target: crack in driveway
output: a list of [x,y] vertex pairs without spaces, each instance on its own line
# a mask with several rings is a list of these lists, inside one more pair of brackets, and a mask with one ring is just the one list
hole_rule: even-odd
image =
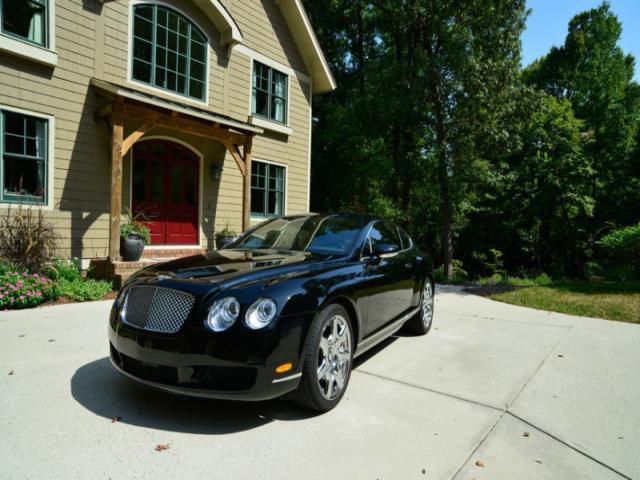
[[[631,478],[618,470],[556,435],[540,427],[511,411],[510,408],[522,394],[529,384],[551,357],[559,345],[572,330],[574,326],[563,326],[566,330],[549,350],[547,354],[524,383],[512,399],[502,408],[469,398],[386,376],[371,372],[360,367],[353,373],[360,373],[384,380],[393,382],[417,389],[443,396],[500,412],[498,417],[465,459],[452,477],[455,480],[460,474],[465,466],[486,441],[506,415],[510,416],[522,422],[581,455],[586,458],[598,464],[624,479],[631,480]],[[503,320],[489,317],[480,317],[492,320]]]

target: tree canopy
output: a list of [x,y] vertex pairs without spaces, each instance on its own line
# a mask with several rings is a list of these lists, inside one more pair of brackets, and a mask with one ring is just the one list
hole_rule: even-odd
[[565,43],[524,69],[520,68],[521,38],[527,15],[525,0],[456,1],[452,0],[307,0],[306,6],[337,80],[337,92],[314,98],[312,170],[312,210],[356,210],[388,216],[403,224],[426,250],[431,252],[450,277],[454,257],[463,261],[471,271],[482,275],[488,252],[499,252],[509,270],[580,276],[585,263],[597,257],[597,240],[614,227],[637,223],[640,218],[640,87],[633,80],[635,60],[618,46],[623,27],[607,4],[576,15],[570,22]]

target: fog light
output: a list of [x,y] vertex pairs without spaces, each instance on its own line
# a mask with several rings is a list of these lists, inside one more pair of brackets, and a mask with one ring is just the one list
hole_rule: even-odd
[[280,365],[275,369],[276,373],[284,373],[292,369],[293,365],[293,364],[289,362]]

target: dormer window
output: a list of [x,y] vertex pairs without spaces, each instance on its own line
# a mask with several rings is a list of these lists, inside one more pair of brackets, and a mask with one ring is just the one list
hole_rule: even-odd
[[157,5],[136,5],[134,9],[133,30],[132,79],[162,89],[201,101],[206,99],[207,56],[208,44],[205,36],[191,21],[172,9]]

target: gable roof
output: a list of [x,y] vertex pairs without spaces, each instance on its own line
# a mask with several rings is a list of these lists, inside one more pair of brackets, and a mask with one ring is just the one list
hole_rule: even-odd
[[[312,79],[312,94],[320,94],[336,90],[336,83],[326,59],[300,0],[278,0],[277,2],[295,43],[300,53]],[[221,33],[221,42],[231,48],[233,45],[243,43],[243,36],[238,25],[220,0],[193,0],[202,10]]]
[[312,78],[312,86],[313,94],[320,94],[332,91],[336,89],[337,85],[323,52],[300,0],[279,0],[278,2],[283,16],[288,26],[295,43],[299,50],[307,68]]

